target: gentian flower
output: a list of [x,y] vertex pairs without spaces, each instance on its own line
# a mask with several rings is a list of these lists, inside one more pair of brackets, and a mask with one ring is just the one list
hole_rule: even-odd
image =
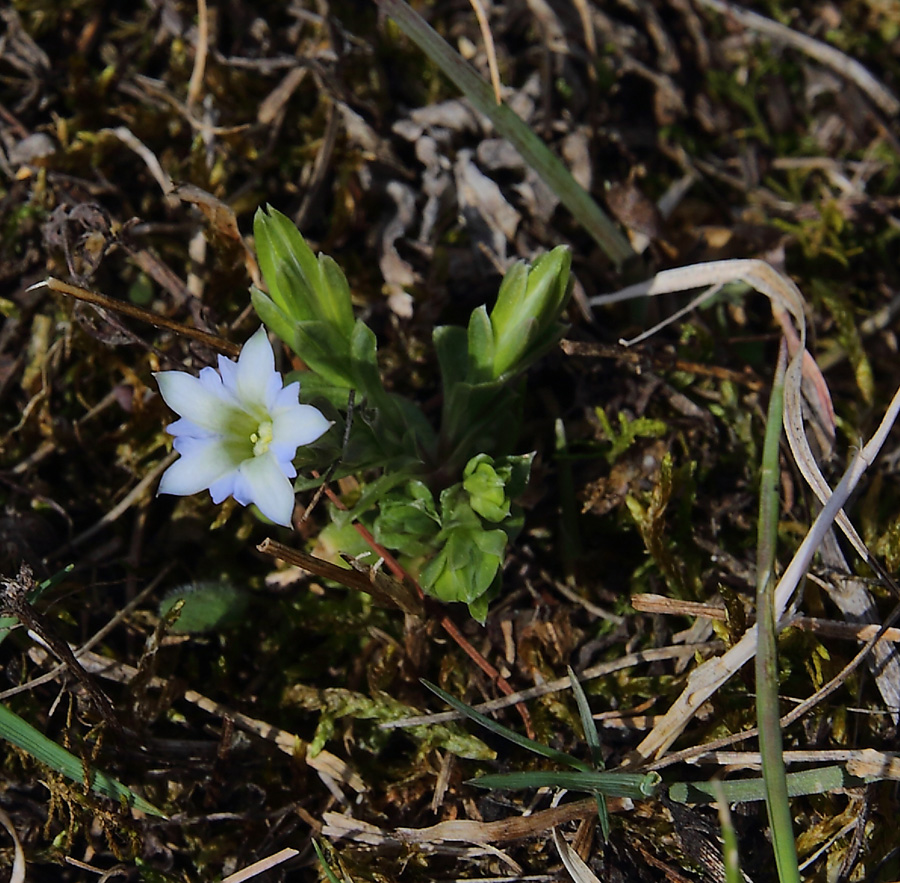
[[217,369],[205,366],[197,377],[181,371],[165,371],[154,374],[164,400],[181,418],[167,427],[167,432],[174,437],[174,448],[181,456],[163,475],[157,492],[187,496],[208,488],[215,504],[232,495],[241,506],[253,503],[271,521],[289,527],[294,504],[292,480],[297,474],[292,462],[298,447],[316,441],[331,424],[317,408],[298,403],[299,382],[284,386],[282,377],[274,368],[274,354],[262,326],[245,344],[236,363],[220,354]]

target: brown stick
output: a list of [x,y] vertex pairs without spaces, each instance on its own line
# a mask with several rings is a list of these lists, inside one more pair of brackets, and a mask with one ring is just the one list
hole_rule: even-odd
[[32,288],[44,286],[53,291],[66,294],[79,300],[135,318],[159,328],[165,329],[196,340],[230,357],[237,357],[240,352],[240,346],[225,339],[174,321],[158,314],[140,307],[54,278],[50,277]]

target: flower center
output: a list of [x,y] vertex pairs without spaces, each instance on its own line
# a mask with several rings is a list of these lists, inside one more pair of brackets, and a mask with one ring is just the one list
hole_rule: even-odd
[[266,420],[260,423],[256,432],[251,433],[250,440],[253,444],[253,456],[259,456],[267,452],[273,438],[273,425],[271,421]]

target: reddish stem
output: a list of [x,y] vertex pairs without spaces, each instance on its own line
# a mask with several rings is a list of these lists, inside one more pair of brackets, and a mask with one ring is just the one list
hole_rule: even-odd
[[[446,614],[441,614],[439,623],[446,633],[462,650],[491,680],[506,695],[513,695],[514,691],[507,681],[491,663],[470,643]],[[388,550],[379,544],[369,530],[357,520],[354,524],[355,529],[377,555],[382,558],[393,575],[400,580],[406,579],[414,586],[420,597],[425,598],[424,593],[416,580],[411,577]],[[515,706],[523,721],[528,737],[534,739],[535,735],[529,711],[523,702],[519,702]],[[348,511],[345,505],[329,486],[324,485],[324,493],[339,510]],[[314,471],[313,476],[319,477]]]

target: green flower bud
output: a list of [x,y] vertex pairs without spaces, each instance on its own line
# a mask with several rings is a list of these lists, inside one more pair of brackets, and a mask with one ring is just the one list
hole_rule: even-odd
[[296,323],[312,321],[325,322],[345,339],[349,339],[355,322],[349,288],[345,276],[333,259],[325,255],[315,256],[291,220],[270,206],[267,214],[262,210],[257,211],[254,220],[254,236],[260,267],[269,290],[269,297],[284,316]]
[[505,478],[494,468],[494,459],[482,453],[471,459],[465,466],[463,486],[470,496],[470,504],[472,509],[488,521],[495,522],[503,521],[510,513],[510,501],[506,493],[506,481],[509,476],[509,467],[505,470],[507,474]]
[[497,378],[510,371],[522,367],[546,349],[562,331],[558,319],[568,300],[570,293],[569,279],[572,253],[564,246],[559,246],[549,253],[541,256],[530,269],[526,262],[518,262],[510,268],[501,284],[497,301],[490,315],[490,321],[493,332],[493,377]]

